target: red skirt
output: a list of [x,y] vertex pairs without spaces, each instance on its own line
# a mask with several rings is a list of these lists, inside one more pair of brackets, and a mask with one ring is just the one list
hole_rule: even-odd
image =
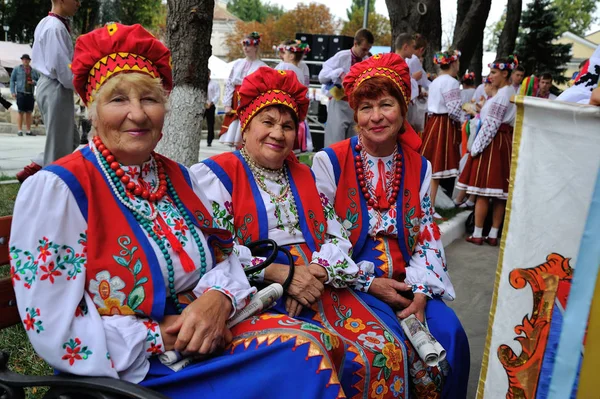
[[465,190],[470,194],[474,194],[483,196],[494,197],[506,200],[508,196],[512,150],[513,127],[506,124],[502,124],[492,141],[478,156],[473,157],[469,154],[466,164],[459,178],[457,185],[458,189]]
[[240,85],[235,86],[231,104],[232,112],[224,116],[224,119],[219,133],[219,137],[227,132],[232,122],[238,119],[237,111],[237,107],[239,102],[239,96],[238,92],[241,86]]
[[458,176],[459,172],[460,152],[460,137],[461,133],[459,124],[451,119],[447,114],[432,114],[428,116],[423,133],[423,145],[421,150],[421,154],[432,163],[432,178],[436,179],[440,179]]

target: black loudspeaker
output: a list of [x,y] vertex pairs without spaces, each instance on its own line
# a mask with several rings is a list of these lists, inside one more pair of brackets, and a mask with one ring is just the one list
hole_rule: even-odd
[[318,77],[320,72],[322,68],[322,64],[307,64],[309,69],[310,75],[310,79],[311,83],[319,83]]
[[354,44],[354,38],[349,36],[330,36],[329,39],[328,58],[332,57],[338,52],[342,50],[346,50],[351,48]]
[[311,52],[308,54],[312,54],[312,60],[317,61],[326,61],[329,57],[329,35],[313,35],[312,39]]
[[[302,33],[296,33],[296,38],[294,39],[299,40],[303,43],[307,43],[312,50],[312,44],[313,36],[312,34]],[[304,59],[308,61],[312,61],[313,60],[312,55],[312,51],[310,52],[304,56]]]

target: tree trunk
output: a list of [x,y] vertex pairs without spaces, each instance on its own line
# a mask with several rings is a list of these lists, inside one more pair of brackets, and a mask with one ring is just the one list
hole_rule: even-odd
[[190,166],[198,162],[200,145],[202,120],[204,113],[204,106],[207,96],[207,88],[209,75],[208,60],[212,52],[210,41],[214,8],[214,0],[167,0],[167,45],[172,53],[172,58],[174,85],[169,101],[170,111],[167,117],[163,131],[164,135],[157,148],[158,152],[172,159],[185,165]]
[[[480,42],[479,39],[483,34],[491,5],[491,0],[473,0],[470,8],[464,18],[462,25],[457,29],[455,29],[455,34],[452,47],[461,51],[461,59],[460,76],[465,72]],[[477,41],[472,39],[477,37]]]
[[457,0],[457,12],[454,31],[454,37],[456,37],[458,32],[463,24],[465,20],[467,14],[472,4],[473,0]]
[[506,20],[499,39],[499,45],[498,43],[496,58],[506,57],[514,53],[516,41],[518,34],[518,30],[520,23],[522,7],[522,0],[508,0]]
[[392,32],[392,52],[395,39],[400,33],[419,33],[425,36],[428,41],[428,46],[424,56],[424,68],[429,71],[434,71],[432,58],[434,53],[440,50],[442,39],[442,29],[440,0],[386,0]]
[[468,67],[469,71],[475,73],[476,77],[475,81],[478,86],[482,81],[483,56],[483,31],[482,36],[478,46],[477,46],[474,54],[472,57]]

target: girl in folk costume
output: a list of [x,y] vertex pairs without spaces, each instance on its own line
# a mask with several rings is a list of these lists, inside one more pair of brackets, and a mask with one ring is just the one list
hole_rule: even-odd
[[434,206],[440,179],[454,177],[458,175],[460,156],[460,124],[463,118],[462,105],[460,91],[460,85],[456,78],[459,68],[460,51],[436,53],[433,61],[441,68],[440,74],[431,84],[429,88],[428,107],[428,116],[423,135],[423,146],[420,153],[432,164],[431,198]]
[[[304,55],[310,52],[310,48],[307,44],[297,40],[289,40],[278,48],[282,57],[282,61],[274,68],[277,70],[287,70],[295,73],[299,82],[308,88],[310,84],[310,77],[305,75],[301,63]],[[294,145],[294,149],[302,152],[313,151],[313,146],[308,124],[304,121],[301,121],[298,132],[296,144]]]
[[[346,229],[339,222],[332,203],[318,192],[310,169],[297,161],[291,152],[299,121],[305,117],[308,105],[307,90],[290,71],[276,71],[265,67],[260,69],[245,80],[240,90],[240,117],[245,145],[241,151],[219,155],[192,167],[193,178],[209,193],[214,217],[218,225],[229,228],[236,238],[235,250],[246,267],[262,262],[263,258],[252,256],[245,244],[252,240],[270,238],[289,249],[296,261],[296,274],[284,298],[274,309],[282,317],[289,315],[303,322],[304,328],[326,328],[333,341],[346,349],[344,366],[340,378],[345,395],[349,398],[405,398],[409,394],[408,385],[423,391],[431,390],[435,392],[443,382],[438,368],[428,370],[406,343],[393,311],[389,307],[366,292],[374,279],[373,264],[365,262],[360,268],[350,257],[351,246]],[[257,281],[281,282],[286,278],[287,268],[281,258],[254,277]],[[404,284],[394,281],[389,284],[397,289],[406,289]],[[402,297],[397,293],[389,298],[402,302]],[[410,376],[419,374],[412,381]]]
[[[509,185],[513,130],[516,114],[516,106],[509,100],[516,94],[510,82],[511,71],[519,64],[515,57],[511,56],[505,59],[501,58],[489,65],[490,71],[489,78],[493,87],[497,88],[497,93],[485,103],[480,114],[482,124],[472,145],[469,157],[457,184],[457,188],[478,195],[475,206],[475,229],[473,235],[467,238],[468,242],[481,246],[484,241],[493,246],[498,246],[498,230],[503,220]],[[483,225],[488,211],[491,196],[493,205],[493,223],[487,239],[482,236]]]
[[[300,323],[286,316],[276,321],[265,314],[246,320],[229,330],[225,322],[245,306],[255,289],[251,287],[233,250],[231,232],[213,227],[214,221],[203,200],[205,188],[194,183],[187,168],[153,152],[162,135],[168,92],[172,87],[170,50],[139,25],[129,26],[113,23],[77,38],[72,68],[75,88],[89,109],[95,137],[87,147],[63,158],[28,179],[21,188],[15,205],[11,237],[11,273],[20,314],[35,351],[58,371],[85,376],[110,377],[144,385],[172,398],[263,397],[268,385],[269,397],[338,398],[341,390],[336,372],[343,349],[335,349],[328,332],[313,326],[310,330],[302,329]],[[210,359],[200,361],[176,373],[159,362],[157,356],[167,350],[176,350],[187,355],[211,355]],[[54,206],[41,208],[38,201]]]
[[224,95],[222,101],[225,106],[225,117],[220,132],[219,142],[235,147],[241,144],[241,132],[237,113],[238,101],[238,91],[242,83],[244,78],[262,66],[267,65],[259,59],[259,47],[261,39],[260,35],[256,32],[251,32],[242,42],[243,50],[246,57],[235,61],[225,86]]
[[[398,318],[402,319],[412,314],[428,323],[431,332],[449,352],[450,373],[443,379],[443,391],[432,391],[427,395],[417,387],[416,397],[430,397],[465,398],[468,379],[469,359],[468,341],[460,322],[454,313],[442,300],[454,300],[455,293],[449,277],[439,230],[434,222],[430,190],[432,170],[431,164],[417,152],[422,142],[406,119],[407,105],[410,100],[410,78],[407,65],[399,55],[391,53],[372,57],[353,66],[344,79],[344,87],[357,124],[358,136],[336,144],[316,154],[313,161],[313,169],[317,182],[317,187],[342,222],[336,229],[344,228],[349,231],[352,245],[352,260],[369,276],[374,275],[361,298],[384,313],[395,311]],[[399,298],[398,292],[408,287],[414,294],[414,300]],[[400,282],[406,287],[395,286]]]

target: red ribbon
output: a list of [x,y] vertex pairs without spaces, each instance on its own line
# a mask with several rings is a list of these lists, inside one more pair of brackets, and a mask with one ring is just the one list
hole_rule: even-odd
[[182,245],[175,235],[172,233],[170,228],[159,215],[156,220],[157,220],[165,236],[171,245],[173,251],[178,254],[183,268],[186,273],[190,273],[196,270],[196,267],[193,261],[184,249]]
[[381,158],[378,162],[378,171],[379,175],[378,182],[376,186],[375,194],[377,198],[378,204],[381,210],[389,209],[390,205],[387,199],[387,194],[385,188],[385,166]]

